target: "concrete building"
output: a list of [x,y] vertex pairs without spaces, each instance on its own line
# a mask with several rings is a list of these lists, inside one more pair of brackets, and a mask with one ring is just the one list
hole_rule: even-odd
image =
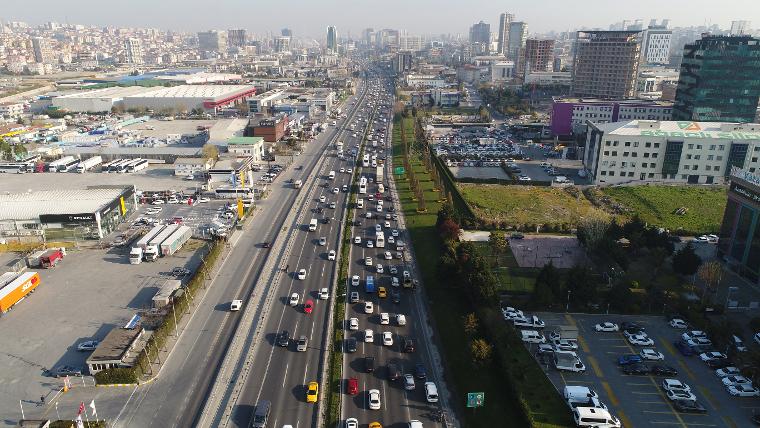
[[140,325],[133,328],[113,328],[99,344],[96,349],[86,360],[86,364],[90,375],[94,375],[100,371],[112,368],[125,368],[132,367],[145,346],[145,342],[142,338],[144,330]]
[[290,52],[290,44],[291,40],[290,37],[283,36],[279,36],[274,38],[274,52],[278,53]]
[[239,157],[252,157],[254,162],[261,162],[264,156],[264,137],[238,137],[227,140],[227,144],[228,152]]
[[513,14],[507,13],[500,13],[499,24],[499,32],[497,38],[497,53],[503,56],[508,56],[509,50],[509,45],[510,25],[514,18]]
[[524,76],[524,84],[528,85],[547,86],[565,86],[569,88],[572,84],[572,73],[568,72],[531,72]]
[[550,39],[526,39],[525,44],[524,53],[521,57],[522,64],[518,71],[522,75],[532,72],[543,72],[552,71],[554,55],[554,49],[555,41]]
[[729,177],[730,182],[727,201],[719,236],[718,249],[718,257],[726,260],[729,267],[755,284],[760,284],[760,174],[753,173],[745,169],[732,168]]
[[247,33],[246,29],[229,29],[227,32],[227,40],[229,47],[242,47],[246,45]]
[[469,36],[470,44],[475,55],[486,55],[490,53],[490,43],[491,41],[490,24],[481,21],[475,24],[470,27]]
[[662,67],[650,67],[640,66],[636,86],[637,97],[641,99],[648,99],[653,100],[662,98],[663,84],[670,83],[677,84],[679,76],[679,70]]
[[407,74],[405,77],[406,86],[413,87],[440,88],[447,86],[445,79],[439,75],[429,75]]
[[125,61],[130,64],[143,64],[144,60],[144,57],[141,40],[134,38],[129,38],[124,41],[125,57]]
[[225,54],[228,48],[227,39],[227,31],[209,30],[211,31],[201,32],[197,32],[198,44],[198,49],[201,54],[210,53]]
[[284,90],[280,89],[274,89],[257,95],[248,99],[249,114],[252,115],[258,113],[268,113],[275,100],[282,99],[284,96]]
[[572,93],[576,96],[609,99],[620,99],[633,98],[635,94],[635,88],[640,56],[640,31],[578,31],[575,46]]
[[18,118],[20,116],[24,113],[24,105],[21,103],[17,103],[7,102],[5,103],[0,103],[0,117],[4,117],[12,119]]
[[280,140],[285,136],[285,132],[288,122],[288,118],[287,114],[282,113],[272,117],[254,117],[249,121],[250,136],[257,137],[263,137],[264,141],[269,142],[275,142]]
[[518,64],[528,36],[528,27],[526,22],[510,22],[507,58]]
[[425,48],[425,44],[424,40],[422,36],[416,35],[402,35],[399,39],[399,49],[417,52],[421,51]]
[[634,120],[648,120],[667,121],[671,119],[673,103],[669,102],[633,100],[610,100],[567,98],[555,98],[552,103],[551,122],[552,136],[565,137],[586,132],[588,121],[598,124]]
[[51,46],[51,40],[46,38],[40,37],[33,37],[32,40],[32,46],[34,54],[35,62],[40,63],[48,63],[55,62],[56,57]]
[[332,53],[338,53],[337,30],[335,26],[327,26],[327,41],[326,46],[328,51]]
[[747,20],[735,20],[737,21],[732,21],[729,33],[729,35],[750,35],[750,29],[751,22]]
[[589,122],[583,164],[593,184],[617,184],[637,182],[652,182],[688,184],[722,184],[727,181],[732,167],[743,168],[755,173],[760,165],[760,124],[751,124],[708,122],[635,120],[631,121],[600,124]]
[[83,190],[71,190],[61,191],[53,190],[0,195],[0,236],[45,236],[49,239],[67,240],[100,239],[112,231],[127,218],[135,209],[137,204],[134,187],[93,186]]
[[515,68],[515,63],[512,61],[501,61],[492,63],[490,68],[491,74],[491,82],[505,82],[513,79],[516,77]]
[[668,29],[666,25],[650,26],[644,32],[641,58],[643,62],[650,64],[668,64],[670,61],[670,51],[672,35],[672,31]]
[[407,71],[411,70],[413,62],[413,53],[410,51],[401,51],[397,53],[395,58],[393,62],[393,69],[397,74],[401,74]]
[[204,176],[213,165],[213,159],[183,157],[184,158],[177,158],[174,162],[174,175],[184,177],[189,175],[198,176]]
[[411,99],[412,105],[421,106],[453,107],[459,106],[461,95],[458,90],[443,89],[437,88],[426,91],[416,91],[411,94]]
[[756,116],[760,94],[760,39],[747,36],[705,36],[685,46],[676,94],[673,118],[677,120],[688,120],[734,122],[753,122]]

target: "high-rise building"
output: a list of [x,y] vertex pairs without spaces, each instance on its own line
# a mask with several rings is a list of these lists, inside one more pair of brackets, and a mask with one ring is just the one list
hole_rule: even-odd
[[735,21],[732,21],[729,35],[745,35],[749,34],[750,26],[750,21],[744,20],[739,20]]
[[424,41],[422,37],[417,35],[402,35],[399,39],[399,49],[401,50],[420,51],[424,49]]
[[514,17],[511,13],[504,13],[500,14],[499,23],[499,31],[497,41],[497,51],[500,55],[507,56],[509,43],[510,25]]
[[673,120],[690,120],[708,122],[754,122],[760,94],[760,39],[749,36],[719,36],[703,35],[702,38],[685,46],[680,70],[673,115]]
[[229,29],[227,35],[228,43],[230,47],[240,47],[245,46],[246,42],[246,29]]
[[669,64],[669,58],[672,35],[672,31],[668,29],[666,25],[656,25],[651,25],[644,31],[642,51],[642,61],[651,64]]
[[292,38],[292,30],[288,28],[283,28],[281,31],[281,36],[285,37],[289,37]]
[[490,24],[481,21],[471,26],[469,34],[469,41],[472,46],[473,54],[480,55],[488,54],[490,51]]
[[290,44],[291,38],[286,36],[279,36],[274,38],[274,52],[281,53],[290,51]]
[[227,33],[222,31],[212,30],[210,31],[197,33],[199,50],[201,52],[207,52],[226,53],[227,49]]
[[54,54],[50,44],[50,40],[46,38],[40,37],[34,37],[32,40],[32,45],[34,53],[35,62],[40,63],[51,63],[54,59]]
[[143,53],[141,40],[134,38],[129,38],[124,41],[125,54],[126,62],[130,64],[142,64],[144,61],[144,57]]
[[375,38],[375,32],[373,28],[366,28],[362,33],[362,38],[365,44],[365,45],[369,46],[373,45]]
[[337,38],[337,31],[335,26],[327,26],[327,50],[337,54],[338,47]]
[[411,70],[412,66],[413,57],[413,53],[410,51],[400,51],[396,53],[396,57],[393,63],[393,68],[396,73],[402,73]]
[[524,48],[528,33],[527,28],[527,23],[523,22],[510,22],[507,57],[517,63],[519,61],[522,50]]
[[524,53],[521,57],[521,67],[517,73],[530,72],[537,72],[552,71],[553,67],[554,47],[556,41],[549,39],[526,39]]
[[578,31],[574,48],[573,78],[572,93],[579,97],[592,97],[604,99],[623,99],[635,97],[636,81],[640,56],[640,31]]

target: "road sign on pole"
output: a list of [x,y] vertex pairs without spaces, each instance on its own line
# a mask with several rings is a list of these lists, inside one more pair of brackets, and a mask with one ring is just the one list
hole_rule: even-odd
[[483,392],[472,392],[467,394],[467,402],[466,407],[471,408],[481,407],[484,405],[485,393]]
[[394,174],[399,175],[401,175],[405,173],[405,171],[404,167],[398,167],[394,168]]

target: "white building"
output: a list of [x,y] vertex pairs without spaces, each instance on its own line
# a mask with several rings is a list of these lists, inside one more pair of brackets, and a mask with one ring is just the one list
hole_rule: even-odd
[[570,86],[572,83],[572,72],[531,72],[525,75],[524,82],[526,84],[530,84],[540,86],[553,86],[551,85]]
[[399,37],[399,49],[401,50],[420,51],[424,49],[424,41],[422,37],[417,35],[403,35]]
[[643,62],[651,64],[669,64],[669,58],[672,35],[672,31],[663,26],[649,26],[644,33],[641,58]]
[[491,82],[502,82],[512,80],[515,76],[515,65],[514,61],[499,61],[491,64]]
[[0,103],[0,117],[5,116],[14,119],[18,117],[23,114],[24,110],[24,105],[21,103]]
[[407,74],[405,77],[406,85],[412,87],[440,88],[444,87],[446,86],[446,82],[443,77],[439,76],[429,75],[423,75]]
[[174,173],[176,176],[201,175],[205,174],[210,169],[213,164],[213,159],[195,158],[177,158],[174,163]]
[[685,183],[694,184],[721,184],[726,182],[733,165],[754,172],[760,167],[760,124],[746,124],[711,122],[633,120],[633,121],[602,124],[588,123],[587,141],[583,159],[584,167],[593,184],[618,184],[636,182]]
[[127,63],[132,64],[143,64],[144,60],[144,57],[141,40],[134,38],[129,38],[124,41],[125,55],[125,59]]

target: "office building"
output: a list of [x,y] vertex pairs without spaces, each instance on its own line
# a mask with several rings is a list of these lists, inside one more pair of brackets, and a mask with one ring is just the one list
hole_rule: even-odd
[[290,52],[290,44],[291,38],[284,36],[279,36],[274,38],[274,51],[278,53]]
[[504,13],[500,14],[499,23],[499,31],[497,39],[497,53],[503,56],[507,56],[508,53],[510,28],[511,23],[514,17],[511,13]]
[[469,38],[470,44],[472,47],[473,54],[478,55],[487,55],[490,51],[490,25],[481,21],[473,25],[470,29]]
[[421,36],[413,35],[402,35],[399,39],[399,49],[401,50],[420,51],[424,49],[424,41]]
[[704,35],[702,38],[685,46],[676,93],[673,119],[680,120],[737,122],[753,122],[756,116],[760,91],[760,39],[744,36],[716,36]]
[[745,169],[732,168],[729,178],[730,182],[727,201],[719,234],[718,251],[718,258],[725,260],[732,269],[755,284],[760,284],[760,175]]
[[551,117],[551,130],[553,136],[566,137],[585,133],[587,128],[587,120],[598,124],[622,121],[641,120],[650,120],[667,121],[671,120],[673,102],[633,100],[603,100],[597,99],[563,98],[553,98]]
[[230,47],[241,47],[246,45],[247,34],[245,29],[231,29],[227,31],[227,35],[228,43]]
[[327,29],[327,45],[326,43],[327,50],[333,53],[337,53],[338,48],[337,37],[337,31],[335,26],[328,26]]
[[373,28],[367,28],[362,31],[362,39],[363,41],[366,46],[370,46],[374,44],[375,38],[375,32]]
[[620,99],[633,98],[635,94],[635,87],[640,57],[640,31],[578,31],[575,46],[573,70],[573,83],[572,92],[575,96],[608,99]]
[[53,62],[55,57],[51,45],[50,40],[46,38],[40,37],[33,37],[32,40],[32,44],[35,60],[35,62],[40,63],[49,63]]
[[649,64],[668,64],[670,60],[669,58],[671,45],[672,31],[665,26],[661,25],[657,26],[650,26],[644,31],[642,51],[642,61]]
[[396,54],[396,57],[393,63],[393,70],[398,74],[411,70],[413,61],[413,53],[409,51],[401,51]]
[[633,120],[634,121],[597,124],[589,121],[583,164],[593,184],[618,184],[636,182],[655,182],[685,184],[725,184],[733,167],[756,171],[760,165],[760,124],[750,124],[715,122],[665,121]]
[[750,21],[744,20],[738,20],[736,21],[732,21],[730,30],[729,35],[750,35]]
[[527,27],[527,23],[523,22],[510,22],[509,32],[508,49],[507,58],[515,62],[519,62],[521,54],[526,42],[528,32]]
[[212,30],[211,31],[201,32],[197,33],[198,43],[198,48],[201,53],[208,52],[223,54],[227,52],[227,33],[222,31]]
[[524,55],[522,55],[522,66],[519,71],[520,73],[552,71],[553,67],[555,40],[545,39],[526,39],[524,51]]
[[141,40],[134,38],[129,38],[124,41],[125,55],[125,59],[127,63],[132,64],[142,64],[144,61],[144,57],[143,53]]

